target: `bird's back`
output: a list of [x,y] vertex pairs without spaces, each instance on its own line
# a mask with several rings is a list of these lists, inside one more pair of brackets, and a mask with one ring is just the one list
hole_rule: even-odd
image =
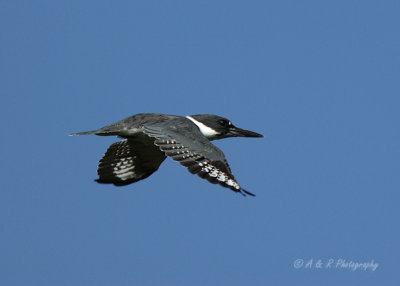
[[134,136],[139,132],[142,132],[144,127],[148,125],[164,123],[174,119],[183,118],[180,116],[163,114],[153,113],[139,113],[103,127],[99,129],[90,131],[75,133],[70,135],[84,135],[93,134],[101,136],[117,136],[127,138]]

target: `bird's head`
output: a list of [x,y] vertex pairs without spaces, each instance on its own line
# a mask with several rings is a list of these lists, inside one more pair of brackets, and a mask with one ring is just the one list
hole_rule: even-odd
[[204,136],[211,140],[221,139],[231,137],[264,137],[261,134],[247,130],[239,128],[233,125],[231,121],[225,118],[219,116],[206,114],[202,114],[198,115],[192,115],[186,117],[197,125]]

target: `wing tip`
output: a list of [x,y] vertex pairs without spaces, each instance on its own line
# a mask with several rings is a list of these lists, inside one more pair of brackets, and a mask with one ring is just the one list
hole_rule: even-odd
[[242,196],[248,196],[246,195],[250,196],[255,197],[256,195],[242,188],[239,190],[240,194],[244,195]]
[[130,181],[119,181],[110,179],[106,179],[98,178],[99,179],[94,179],[94,181],[100,184],[113,184],[113,185],[118,187],[123,186],[125,186],[134,182]]

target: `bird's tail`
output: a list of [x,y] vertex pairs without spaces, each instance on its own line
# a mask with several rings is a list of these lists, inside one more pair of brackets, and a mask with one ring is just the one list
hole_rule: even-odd
[[69,136],[85,135],[95,134],[99,131],[97,130],[93,130],[91,131],[81,132],[69,134]]

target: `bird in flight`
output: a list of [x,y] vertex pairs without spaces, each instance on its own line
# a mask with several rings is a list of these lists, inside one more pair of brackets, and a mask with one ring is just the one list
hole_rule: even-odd
[[194,115],[184,117],[182,116],[151,113],[137,114],[96,130],[76,133],[70,135],[85,135],[92,134],[102,136],[116,136],[125,140],[111,144],[99,163],[97,172],[99,177],[96,181],[100,183],[122,186],[130,184],[146,178],[156,171],[164,160],[169,157],[186,167],[192,174],[196,174],[212,183],[221,185],[243,195],[255,195],[243,189],[235,179],[222,151],[209,141],[213,140],[234,137],[264,137],[261,134],[235,127],[228,119],[219,116],[206,114]]

